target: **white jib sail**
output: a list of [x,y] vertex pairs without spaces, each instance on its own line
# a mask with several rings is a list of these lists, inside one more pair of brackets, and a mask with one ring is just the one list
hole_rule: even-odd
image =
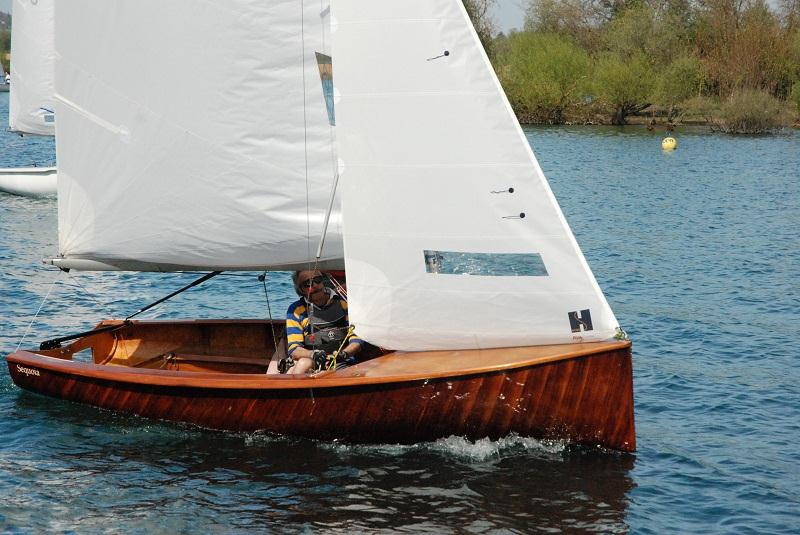
[[43,135],[54,135],[55,116],[54,111],[54,0],[14,0],[12,5],[13,25],[11,48],[11,63],[10,67],[11,81],[9,104],[9,129],[16,132]]
[[377,345],[402,350],[422,350],[501,347],[602,340],[612,337],[618,324],[577,244],[508,103],[460,0],[408,0],[402,3],[338,0],[333,4],[335,85],[340,98],[336,108],[342,183],[343,223],[350,319],[359,335]]
[[[78,0],[57,5],[56,42],[57,154],[59,169],[59,266],[83,269],[169,270],[192,269],[255,269],[306,266],[316,253],[335,170],[333,126],[325,96],[323,70],[330,79],[329,51],[329,13],[325,2],[240,0],[219,2],[136,0]],[[322,264],[343,264],[339,208],[331,218]]]

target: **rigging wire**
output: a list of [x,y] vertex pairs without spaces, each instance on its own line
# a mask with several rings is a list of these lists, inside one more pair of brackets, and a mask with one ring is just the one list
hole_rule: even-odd
[[56,278],[54,278],[49,288],[47,293],[40,304],[34,316],[31,320],[23,335],[18,344],[15,351],[18,351],[27,336],[30,329],[36,319],[40,313],[51,292],[55,285],[59,281],[58,276],[60,276],[61,270],[60,271]]

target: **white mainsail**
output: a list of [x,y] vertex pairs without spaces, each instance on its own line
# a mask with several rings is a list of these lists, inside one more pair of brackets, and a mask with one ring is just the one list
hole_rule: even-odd
[[14,0],[12,5],[13,23],[10,72],[12,82],[9,101],[9,129],[14,132],[54,136],[55,117],[54,112],[54,8],[55,0]]
[[618,325],[580,250],[509,105],[460,0],[405,0],[400,7],[397,3],[338,0],[333,4],[335,85],[340,98],[336,108],[343,191],[343,224],[350,318],[360,336],[379,346],[408,350],[504,347],[609,339]]
[[[330,57],[327,3],[321,2],[243,0],[219,2],[136,0],[80,0],[57,6],[56,39],[57,158],[59,165],[59,258],[56,265],[83,269],[169,270],[192,269],[233,270],[308,266],[315,255],[330,197],[335,169],[334,134],[326,103],[318,55]],[[339,208],[332,217],[320,265],[343,265]]]

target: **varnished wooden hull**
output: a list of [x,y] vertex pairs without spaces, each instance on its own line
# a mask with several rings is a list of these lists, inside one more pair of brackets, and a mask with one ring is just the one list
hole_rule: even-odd
[[[558,357],[527,348],[500,350],[418,353],[390,353],[352,367],[314,377],[267,376],[262,373],[229,373],[135,368],[81,362],[22,350],[7,357],[11,377],[19,387],[54,397],[158,419],[192,423],[206,428],[239,431],[264,430],[284,434],[371,443],[410,443],[454,435],[472,439],[501,437],[513,432],[524,436],[559,438],[626,451],[635,450],[630,344],[624,341],[600,344],[580,344],[578,350],[562,351]],[[446,372],[451,362],[460,362],[477,356],[484,366],[465,366]],[[431,362],[430,371],[419,369],[419,362]]]

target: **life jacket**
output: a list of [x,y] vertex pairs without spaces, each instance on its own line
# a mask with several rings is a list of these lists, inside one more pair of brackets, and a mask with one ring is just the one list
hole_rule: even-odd
[[326,307],[319,307],[312,304],[307,304],[309,326],[304,335],[304,345],[307,349],[322,350],[329,353],[338,350],[347,336],[348,329],[347,312],[341,305],[341,298],[334,294]]

